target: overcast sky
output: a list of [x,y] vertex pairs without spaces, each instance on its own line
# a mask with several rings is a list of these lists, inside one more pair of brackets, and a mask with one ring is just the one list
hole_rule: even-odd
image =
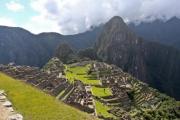
[[92,26],[97,26],[108,21],[111,17],[116,16],[120,16],[126,21],[151,21],[157,18],[162,19],[168,19],[174,16],[180,17],[180,0],[0,0],[0,25],[13,26],[22,27],[34,33],[47,32],[57,32],[63,34],[74,34],[86,31]]

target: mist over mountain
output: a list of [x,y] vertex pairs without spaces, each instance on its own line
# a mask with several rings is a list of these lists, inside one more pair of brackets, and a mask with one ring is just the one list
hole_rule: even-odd
[[179,76],[180,68],[180,52],[172,47],[169,47],[153,42],[146,41],[141,38],[138,37],[124,22],[120,17],[114,17],[107,23],[106,23],[101,34],[100,35],[97,42],[96,43],[95,48],[97,52],[97,56],[103,61],[117,65],[125,71],[129,73],[143,81],[158,89],[162,92],[164,92],[171,96],[175,97],[176,99],[180,99],[180,96],[178,95],[178,91],[180,91],[179,84],[180,86],[180,74]]
[[146,40],[158,42],[167,45],[172,46],[180,50],[180,19],[176,17],[172,17],[172,18],[166,21],[158,20],[157,20],[150,22],[141,22],[141,23],[137,25],[133,24],[134,23],[129,24],[129,27],[137,34],[142,37]]

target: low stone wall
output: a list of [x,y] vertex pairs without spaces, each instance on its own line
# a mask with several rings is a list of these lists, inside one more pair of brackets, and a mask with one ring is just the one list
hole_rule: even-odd
[[13,106],[12,108],[12,103],[8,100],[4,91],[5,90],[0,90],[0,120],[23,120],[23,116],[20,114],[14,111]]

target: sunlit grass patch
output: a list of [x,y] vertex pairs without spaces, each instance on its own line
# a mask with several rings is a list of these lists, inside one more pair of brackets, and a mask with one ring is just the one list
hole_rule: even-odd
[[105,88],[97,87],[93,86],[92,89],[92,94],[95,96],[99,97],[103,97],[112,95],[110,88]]
[[107,106],[100,102],[96,100],[95,101],[96,111],[98,116],[102,116],[106,118],[111,117],[115,117],[107,111],[110,110],[110,107]]
[[98,81],[95,75],[88,75],[88,72],[87,74],[89,67],[89,63],[88,65],[82,66],[75,66],[71,67],[70,65],[66,65],[66,71],[65,71],[67,79],[71,82],[73,82],[75,80],[79,80],[83,82],[84,84],[93,85],[99,85],[100,83],[99,79]]

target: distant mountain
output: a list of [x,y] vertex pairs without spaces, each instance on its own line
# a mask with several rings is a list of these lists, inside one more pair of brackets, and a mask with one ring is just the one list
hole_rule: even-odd
[[[92,30],[82,33],[74,35],[63,35],[56,33],[42,33],[37,35],[33,34],[26,30],[21,28],[13,27],[0,26],[0,63],[6,64],[10,62],[16,62],[16,64],[25,65],[37,66],[41,67],[43,65],[51,58],[54,53],[55,49],[57,48],[60,43],[65,42],[72,46],[75,49],[82,49],[87,48],[93,46],[100,33],[101,32],[104,25],[101,25],[101,26],[93,28]],[[148,23],[142,23],[138,25],[130,24],[128,25],[137,35],[143,37],[145,41],[146,40],[153,41],[165,44],[165,45],[169,45],[177,48],[180,49],[180,19],[179,19],[175,17],[165,22],[158,20]]]
[[69,35],[65,36],[57,33],[42,33],[37,35],[33,34],[26,30],[21,28],[13,27],[0,26],[0,63],[4,64],[8,64],[10,62],[15,62],[16,64],[23,65],[38,66],[40,67],[46,63],[53,55],[55,50],[58,46],[60,43],[65,42],[69,44],[75,49],[81,49],[89,47],[93,45],[95,40],[98,35],[100,31],[101,27],[95,28],[90,31],[89,31],[75,35]]
[[96,43],[95,48],[97,52],[98,57],[103,61],[110,63],[115,64],[121,68],[125,71],[132,74],[134,76],[156,88],[163,92],[167,93],[167,94],[176,98],[176,99],[180,99],[180,93],[179,95],[180,87],[180,73],[180,52],[174,48],[163,45],[153,42],[146,41],[141,38],[140,38],[131,30],[129,28],[120,17],[114,17],[107,23],[105,25]]
[[137,34],[147,40],[159,42],[165,44],[165,45],[169,45],[178,48],[180,51],[180,19],[176,17],[174,17],[165,22],[161,20],[156,20],[152,22],[143,22],[137,25],[131,23],[130,25],[129,23],[129,27],[134,30]]

